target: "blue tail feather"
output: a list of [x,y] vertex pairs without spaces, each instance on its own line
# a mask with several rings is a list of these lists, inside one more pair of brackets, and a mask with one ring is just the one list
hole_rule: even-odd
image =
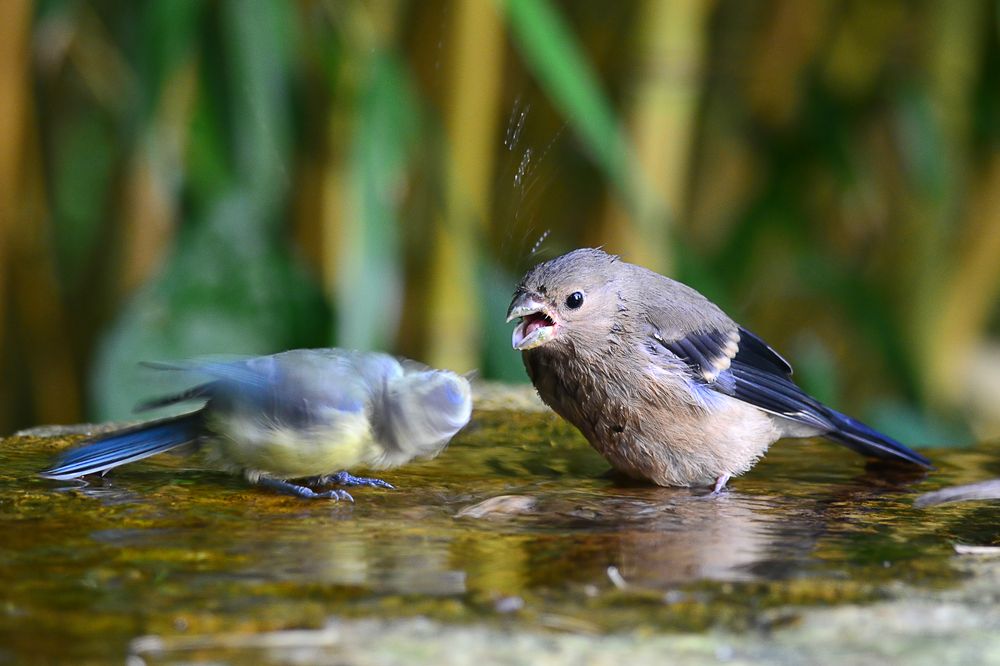
[[98,436],[86,442],[81,446],[65,453],[59,458],[54,466],[40,473],[42,477],[59,480],[72,479],[91,474],[104,472],[118,466],[143,459],[187,444],[195,440],[203,431],[203,421],[200,411],[146,423],[130,428]]
[[928,468],[934,467],[929,459],[905,446],[901,443],[852,418],[826,407],[828,416],[836,428],[825,436],[861,454],[889,460],[904,460]]

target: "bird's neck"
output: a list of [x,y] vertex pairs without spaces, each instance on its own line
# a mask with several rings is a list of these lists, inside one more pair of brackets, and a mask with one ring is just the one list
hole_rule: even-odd
[[608,403],[614,399],[607,389],[616,385],[615,368],[621,368],[621,362],[614,350],[603,348],[596,350],[586,350],[565,346],[559,349],[538,348],[524,353],[523,358],[527,372],[543,401],[559,414],[582,430],[586,436],[595,428],[600,415],[616,411],[616,406]]

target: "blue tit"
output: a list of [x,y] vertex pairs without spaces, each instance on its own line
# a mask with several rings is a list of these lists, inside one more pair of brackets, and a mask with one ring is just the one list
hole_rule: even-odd
[[167,451],[200,451],[209,467],[241,475],[251,482],[303,497],[352,498],[341,488],[320,493],[289,479],[308,479],[307,483],[392,487],[380,479],[355,477],[347,470],[358,467],[381,470],[397,467],[417,458],[434,457],[469,420],[471,413],[471,388],[466,377],[381,353],[316,348],[229,361],[198,361],[158,367],[184,372],[202,380],[186,391],[145,403],[140,409],[193,402],[203,403],[197,410],[94,437],[61,456],[42,476],[59,481],[99,473]]

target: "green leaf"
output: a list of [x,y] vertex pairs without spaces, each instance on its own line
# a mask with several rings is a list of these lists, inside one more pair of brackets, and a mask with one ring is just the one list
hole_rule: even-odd
[[242,191],[220,198],[206,220],[199,220],[181,238],[166,272],[134,297],[101,345],[97,358],[92,383],[96,417],[103,419],[124,419],[138,402],[180,388],[176,381],[190,382],[188,377],[175,377],[138,368],[140,361],[177,360],[210,354],[264,354],[297,347],[320,346],[327,338],[328,313],[319,290],[302,272],[284,246],[267,236],[244,233],[246,228],[263,228],[268,224],[254,220],[261,214],[250,196]]
[[354,124],[354,140],[350,156],[351,198],[347,213],[356,215],[357,219],[347,221],[338,260],[337,303],[337,344],[359,349],[384,349],[391,346],[400,314],[402,295],[402,271],[400,230],[405,225],[400,215],[400,200],[412,145],[418,134],[419,105],[405,71],[392,53],[381,53],[371,58],[365,87],[361,92]]
[[628,167],[633,162],[627,142],[608,100],[602,91],[596,75],[584,57],[582,48],[562,17],[548,0],[506,0],[503,5],[506,11],[507,20],[526,63],[535,73],[555,104],[560,108],[608,177],[615,185],[627,203],[634,202],[633,193],[637,184],[633,170]]

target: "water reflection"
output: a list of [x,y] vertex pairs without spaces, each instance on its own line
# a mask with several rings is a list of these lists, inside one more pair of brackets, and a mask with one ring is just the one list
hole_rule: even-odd
[[[32,475],[51,458],[52,448],[32,448],[32,440],[0,441],[7,463],[0,473],[0,527],[5,535],[0,578],[14,612],[0,618],[0,635],[36,645],[44,628],[71,624],[79,646],[104,644],[111,631],[121,647],[134,632],[134,608],[141,603],[152,631],[167,631],[178,621],[210,631],[267,621],[269,627],[297,626],[342,613],[389,615],[411,612],[441,616],[510,612],[513,621],[597,630],[632,627],[634,622],[677,623],[692,609],[662,617],[634,600],[618,603],[607,569],[614,566],[629,590],[653,590],[656,609],[669,608],[669,595],[712,599],[732,588],[740,612],[753,614],[771,585],[815,581],[882,583],[947,580],[953,573],[951,542],[987,544],[997,540],[998,507],[947,505],[926,511],[912,506],[913,497],[936,486],[965,482],[997,462],[992,448],[936,456],[940,469],[929,476],[903,468],[869,465],[834,446],[778,444],[765,461],[718,498],[699,491],[633,485],[606,478],[607,465],[573,431],[549,415],[479,414],[475,425],[440,458],[392,473],[398,491],[358,489],[357,503],[309,502],[264,492],[230,476],[180,468],[178,463],[138,464],[85,486],[49,483]],[[714,607],[694,617],[717,618]],[[599,613],[589,605],[611,600]],[[98,620],[104,633],[89,629]]]
[[273,535],[263,544],[255,540],[245,542],[232,550],[248,552],[247,564],[239,569],[239,574],[284,582],[307,582],[314,584],[356,587],[377,594],[427,595],[438,596],[460,595],[466,591],[464,570],[452,562],[452,546],[454,539],[448,536],[427,536],[371,526],[371,530],[350,528],[324,534],[315,530],[288,529]]
[[[617,566],[627,582],[650,586],[664,587],[704,579],[722,581],[749,580],[759,578],[765,565],[778,558],[787,563],[800,559],[814,544],[819,517],[811,512],[800,512],[790,520],[780,520],[767,502],[741,495],[732,494],[716,499],[665,503],[657,508],[664,513],[648,525],[623,531],[616,535]],[[780,575],[789,574],[786,568]],[[779,527],[784,534],[778,535]]]
[[[764,575],[788,575],[793,562],[804,559],[822,531],[822,515],[813,509],[782,511],[781,504],[791,504],[782,499],[731,493],[717,498],[701,496],[685,490],[651,489],[622,495],[612,488],[608,495],[569,493],[539,502],[533,514],[509,519],[503,528],[529,531],[520,539],[520,553],[515,557],[505,554],[503,562],[521,561],[524,575],[519,587],[544,586],[558,579],[583,584],[606,583],[607,567],[616,567],[629,584],[663,588],[700,580],[735,581],[756,579]],[[778,572],[769,564],[780,561],[784,571]]]

